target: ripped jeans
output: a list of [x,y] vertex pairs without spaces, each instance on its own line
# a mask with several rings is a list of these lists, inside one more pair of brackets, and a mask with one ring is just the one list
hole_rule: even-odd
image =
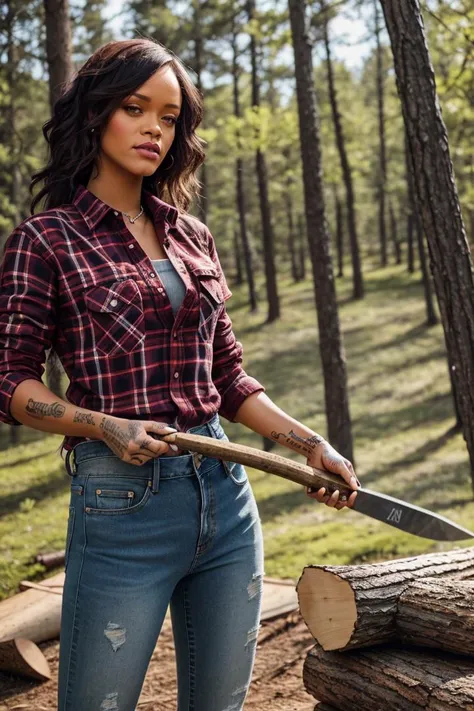
[[[66,541],[65,580],[62,605],[59,660],[58,711],[135,711],[145,676],[169,604],[176,652],[178,690],[177,711],[241,711],[251,679],[260,620],[263,585],[263,547],[261,525],[255,499],[243,465],[191,454],[157,457],[141,466],[124,463],[100,439],[80,442],[68,454],[74,453],[74,468],[66,457],[66,467],[71,477],[71,493]],[[188,432],[227,440],[217,414],[211,421]],[[157,703],[153,711],[168,711]]]

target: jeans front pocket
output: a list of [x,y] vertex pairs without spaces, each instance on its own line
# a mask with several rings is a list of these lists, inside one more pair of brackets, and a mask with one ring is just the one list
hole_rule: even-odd
[[143,509],[151,495],[152,478],[142,477],[117,477],[88,475],[85,487],[85,514],[100,515],[128,515]]

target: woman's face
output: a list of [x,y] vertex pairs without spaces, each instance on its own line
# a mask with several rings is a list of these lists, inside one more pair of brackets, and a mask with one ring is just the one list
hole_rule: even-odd
[[[174,140],[177,120],[182,106],[182,95],[179,83],[171,67],[167,65],[160,69],[127,98],[123,100],[121,105],[111,116],[101,139],[101,150],[105,157],[129,172],[138,176],[151,176],[163,162]],[[159,155],[153,152],[150,158],[136,148],[143,143],[151,143],[159,147]]]

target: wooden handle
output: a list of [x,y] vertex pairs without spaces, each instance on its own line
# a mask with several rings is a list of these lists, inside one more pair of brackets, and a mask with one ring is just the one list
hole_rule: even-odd
[[264,452],[248,446],[232,443],[225,440],[218,440],[211,437],[177,432],[159,438],[170,444],[176,444],[180,449],[199,453],[208,456],[249,466],[270,473],[275,474],[299,484],[317,489],[325,487],[329,494],[338,489],[341,495],[350,495],[353,490],[341,477],[333,473],[311,467],[270,452]]

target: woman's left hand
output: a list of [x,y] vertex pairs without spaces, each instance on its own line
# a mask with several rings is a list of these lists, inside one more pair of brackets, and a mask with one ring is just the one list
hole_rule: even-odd
[[326,441],[317,445],[312,453],[307,460],[307,465],[321,470],[325,470],[340,475],[354,491],[350,495],[348,499],[344,496],[340,497],[340,493],[338,489],[331,494],[326,494],[326,489],[323,487],[316,491],[306,486],[306,492],[308,496],[339,510],[345,507],[352,507],[357,496],[357,490],[361,485],[356,476],[352,463],[340,454]]

